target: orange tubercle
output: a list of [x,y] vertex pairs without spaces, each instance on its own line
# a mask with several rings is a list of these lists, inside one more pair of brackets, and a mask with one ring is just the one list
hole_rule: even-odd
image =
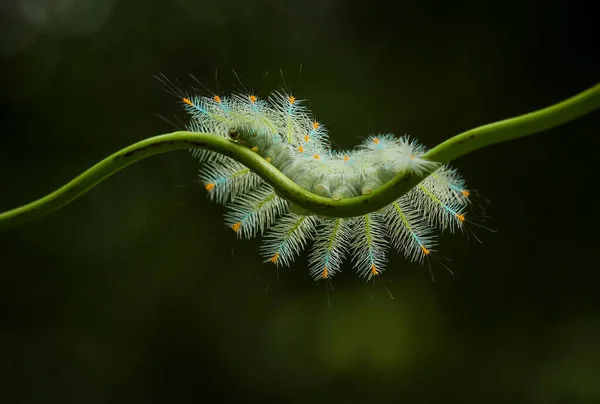
[[424,255],[428,255],[430,254],[430,250],[425,247],[426,246],[420,245],[420,247]]
[[462,190],[461,192],[465,197],[469,197],[470,196],[470,192],[467,190]]
[[288,99],[290,105],[294,104],[296,100],[294,96],[289,96]]
[[380,140],[376,137],[373,139],[373,143],[378,144],[379,144]]
[[344,162],[345,161],[349,161],[350,157],[346,155],[346,156],[343,157]]
[[307,142],[309,142],[310,138],[308,134],[304,136],[304,140]]
[[372,264],[371,267],[371,275],[376,276],[379,274],[379,270],[376,268],[375,264]]
[[299,146],[298,149],[299,152],[302,153],[304,152],[304,148],[301,146]]
[[464,214],[456,214],[456,216],[460,222],[464,222],[465,218]]
[[322,279],[326,279],[329,278],[329,272],[327,267],[324,267],[321,277]]
[[221,103],[221,99],[218,95],[214,95],[213,100],[217,103]]
[[251,103],[253,104],[257,101],[257,97],[255,95],[251,95],[248,97]]
[[314,153],[313,158],[318,160],[319,158],[320,160],[320,155],[319,154],[315,154]]
[[186,104],[192,106],[194,106],[193,102],[189,99],[190,98],[185,97],[181,99],[183,100],[182,101]]
[[316,130],[320,127],[320,123],[316,121],[315,120],[312,124],[313,129]]
[[241,222],[239,222],[235,223],[232,227],[233,231],[236,232],[240,229],[241,225]]
[[215,184],[213,183],[209,183],[205,185],[205,189],[208,191],[211,191],[215,186]]
[[274,254],[273,257],[270,258],[270,262],[273,262],[271,263],[276,264],[279,256],[279,253],[278,252]]

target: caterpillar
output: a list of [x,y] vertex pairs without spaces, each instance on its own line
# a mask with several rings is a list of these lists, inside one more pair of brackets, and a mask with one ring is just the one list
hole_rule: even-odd
[[225,223],[239,238],[248,239],[264,236],[259,252],[265,263],[288,267],[302,251],[309,248],[308,271],[314,280],[330,279],[341,271],[341,264],[349,257],[356,274],[367,280],[379,276],[386,268],[388,250],[394,248],[409,260],[421,264],[426,260],[437,257],[437,236],[439,232],[464,230],[466,213],[471,193],[462,177],[454,168],[421,158],[427,149],[409,136],[397,137],[390,133],[369,136],[354,150],[332,150],[326,127],[314,118],[305,103],[287,91],[276,91],[264,99],[251,92],[241,92],[230,95],[189,95],[167,81],[163,81],[178,98],[189,119],[185,125],[188,131],[208,133],[226,138],[252,150],[301,187],[321,196],[337,200],[368,194],[402,172],[407,171],[419,174],[432,173],[409,192],[382,209],[358,217],[340,218],[323,217],[292,204],[280,196],[267,182],[240,163],[224,155],[201,149],[191,150],[202,166],[199,175],[210,200],[226,206]]

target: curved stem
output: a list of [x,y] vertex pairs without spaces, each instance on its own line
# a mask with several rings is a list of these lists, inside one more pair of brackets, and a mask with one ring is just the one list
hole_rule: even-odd
[[[131,164],[149,156],[174,150],[197,148],[208,149],[228,156],[243,164],[272,185],[280,196],[297,205],[315,214],[332,217],[349,217],[362,215],[382,208],[402,196],[425,178],[411,173],[402,173],[368,195],[345,199],[337,201],[316,195],[300,187],[257,154],[246,148],[221,137],[210,134],[181,131],[154,137],[138,142],[119,151],[101,161],[62,187],[46,196],[28,204],[0,214],[0,231],[37,219],[66,205],[105,179]],[[534,112],[471,129],[447,140],[427,152],[423,157],[441,164],[446,164],[459,157],[486,146],[536,133],[557,126],[586,114],[600,107],[600,83],[589,89],[557,104]]]

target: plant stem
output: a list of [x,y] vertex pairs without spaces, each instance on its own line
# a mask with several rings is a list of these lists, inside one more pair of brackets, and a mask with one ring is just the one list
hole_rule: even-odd
[[[146,139],[125,148],[104,159],[59,189],[40,199],[12,210],[0,214],[0,232],[42,217],[66,205],[95,186],[105,179],[131,164],[150,156],[175,150],[199,148],[211,150],[230,157],[243,164],[273,186],[279,195],[294,204],[317,215],[332,217],[352,217],[375,211],[393,202],[409,191],[426,177],[408,173],[402,173],[368,195],[334,201],[336,200],[315,195],[297,185],[257,154],[245,147],[213,134],[180,131]],[[423,157],[441,164],[446,164],[459,157],[486,146],[540,132],[575,119],[600,107],[600,83],[589,89],[559,103],[537,111],[475,128],[450,138],[427,152]]]

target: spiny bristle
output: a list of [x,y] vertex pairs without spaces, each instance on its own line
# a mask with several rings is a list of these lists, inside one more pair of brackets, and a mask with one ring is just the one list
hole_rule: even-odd
[[369,279],[380,274],[385,268],[386,260],[386,252],[388,248],[388,243],[386,239],[386,224],[382,213],[377,212],[357,217],[352,223],[354,238],[351,251],[354,259],[354,266],[357,272],[362,277]]
[[287,213],[273,226],[269,230],[264,239],[264,243],[261,249],[261,254],[266,258],[265,262],[270,262],[277,265],[289,266],[293,261],[301,252],[309,241],[316,227],[317,223],[316,217],[310,216],[302,216],[291,213]]
[[410,204],[409,198],[401,198],[384,209],[384,215],[387,226],[386,230],[393,246],[407,258],[414,262],[422,262],[426,255],[433,251],[436,244],[433,230],[419,213]]
[[330,278],[340,271],[340,267],[344,258],[347,254],[352,236],[351,225],[350,227],[351,219],[322,220],[317,230],[309,257],[309,273],[315,280],[327,278]]
[[226,206],[229,210],[225,217],[225,221],[228,227],[232,228],[240,238],[253,238],[258,234],[262,235],[265,230],[273,224],[276,219],[287,211],[288,207],[288,202],[278,196],[270,185],[264,183],[248,192],[242,197],[237,199]]
[[224,204],[230,201],[235,200],[236,196],[245,194],[246,192],[262,183],[262,179],[243,165],[230,158],[226,158],[220,161],[211,161],[204,165],[204,169],[200,171],[200,178],[209,193],[212,200],[220,204]]

